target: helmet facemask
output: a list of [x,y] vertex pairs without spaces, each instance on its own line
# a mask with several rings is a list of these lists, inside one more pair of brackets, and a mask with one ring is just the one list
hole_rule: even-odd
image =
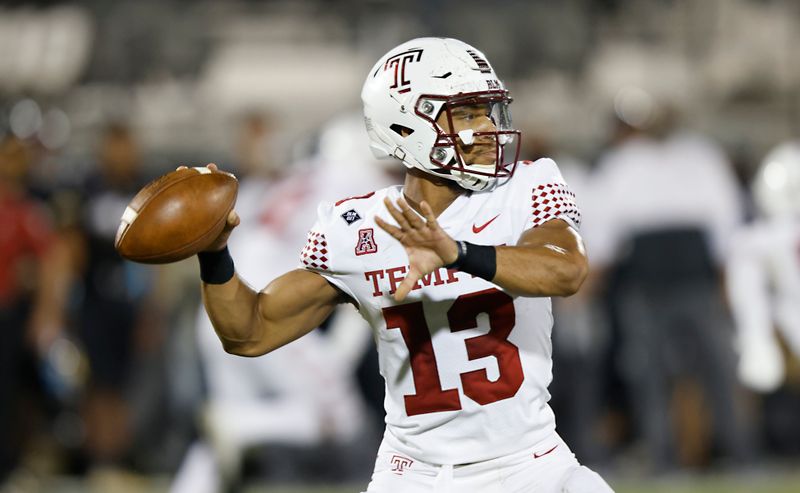
[[429,170],[446,178],[453,179],[464,188],[476,191],[492,190],[500,180],[506,180],[512,176],[519,153],[520,131],[513,129],[509,107],[511,100],[506,90],[498,90],[458,94],[454,96],[422,95],[418,98],[415,110],[417,115],[430,123],[438,134],[430,152],[430,162],[438,168]]

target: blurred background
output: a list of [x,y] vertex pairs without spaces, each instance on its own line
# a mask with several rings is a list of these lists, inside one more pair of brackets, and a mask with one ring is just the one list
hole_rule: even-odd
[[400,163],[376,163],[370,157],[359,112],[361,83],[375,60],[394,45],[418,36],[452,36],[481,48],[512,92],[514,124],[523,131],[522,158],[554,157],[578,197],[592,273],[579,295],[555,302],[553,406],[559,431],[582,461],[602,473],[618,492],[800,492],[800,147],[795,140],[800,132],[800,3],[792,0],[514,0],[166,1],[41,1],[0,1],[0,492],[279,491],[284,492],[359,491],[367,486],[381,434],[383,386],[368,330],[352,310],[340,310],[318,331],[266,357],[248,361],[223,353],[200,309],[196,260],[158,267],[125,263],[114,253],[113,241],[122,211],[141,185],[177,166],[216,163],[242,180],[237,208],[244,220],[230,245],[240,271],[258,287],[296,264],[319,201],[362,194],[399,181]]

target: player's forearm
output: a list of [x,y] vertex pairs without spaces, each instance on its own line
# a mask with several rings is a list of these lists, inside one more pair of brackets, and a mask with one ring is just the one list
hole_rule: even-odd
[[496,247],[497,255],[497,272],[492,282],[511,292],[524,296],[569,296],[576,293],[586,277],[588,270],[586,259],[581,251],[571,250],[551,244],[532,246]]
[[246,357],[260,356],[291,342],[319,326],[342,300],[340,292],[318,274],[301,269],[295,269],[275,279],[259,292],[254,290],[237,276],[222,284],[203,283],[202,288],[204,304],[214,327],[227,352]]
[[203,282],[201,290],[204,306],[214,328],[226,351],[233,354],[244,354],[247,347],[255,345],[261,338],[260,329],[258,323],[258,293],[236,275],[224,284],[211,284]]

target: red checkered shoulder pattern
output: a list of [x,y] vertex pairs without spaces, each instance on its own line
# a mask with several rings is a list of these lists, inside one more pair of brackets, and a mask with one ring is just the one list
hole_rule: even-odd
[[316,270],[329,270],[328,263],[328,256],[327,243],[324,234],[313,231],[309,231],[306,244],[300,255],[301,261],[305,267]]
[[581,220],[581,213],[575,201],[575,194],[563,183],[548,183],[537,186],[532,189],[532,204],[533,226],[537,226],[560,216],[565,215],[574,222],[576,226],[580,226]]

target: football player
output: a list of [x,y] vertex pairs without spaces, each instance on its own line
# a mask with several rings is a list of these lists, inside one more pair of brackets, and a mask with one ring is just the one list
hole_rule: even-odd
[[796,302],[800,297],[800,141],[789,141],[778,146],[766,156],[753,181],[752,191],[759,213],[759,219],[743,227],[737,232],[726,267],[726,285],[737,330],[737,344],[740,354],[738,370],[740,380],[751,389],[760,392],[772,392],[783,383],[785,375],[785,362],[775,328],[781,333],[790,351],[800,359],[800,308]]
[[580,212],[554,161],[517,162],[520,133],[513,128],[509,111],[510,95],[483,54],[476,48],[454,39],[424,38],[406,42],[382,56],[369,73],[362,91],[366,126],[375,156],[398,159],[406,166],[405,184],[321,205],[301,257],[301,267],[279,277],[258,292],[240,279],[225,245],[239,218],[232,212],[226,230],[208,250],[199,254],[204,305],[226,351],[244,356],[259,356],[297,339],[319,325],[341,303],[353,303],[373,329],[386,388],[386,430],[367,492],[603,492],[612,490],[596,473],[581,465],[556,432],[547,389],[551,376],[551,296],[568,296],[576,292],[587,274],[586,255],[578,232]]

